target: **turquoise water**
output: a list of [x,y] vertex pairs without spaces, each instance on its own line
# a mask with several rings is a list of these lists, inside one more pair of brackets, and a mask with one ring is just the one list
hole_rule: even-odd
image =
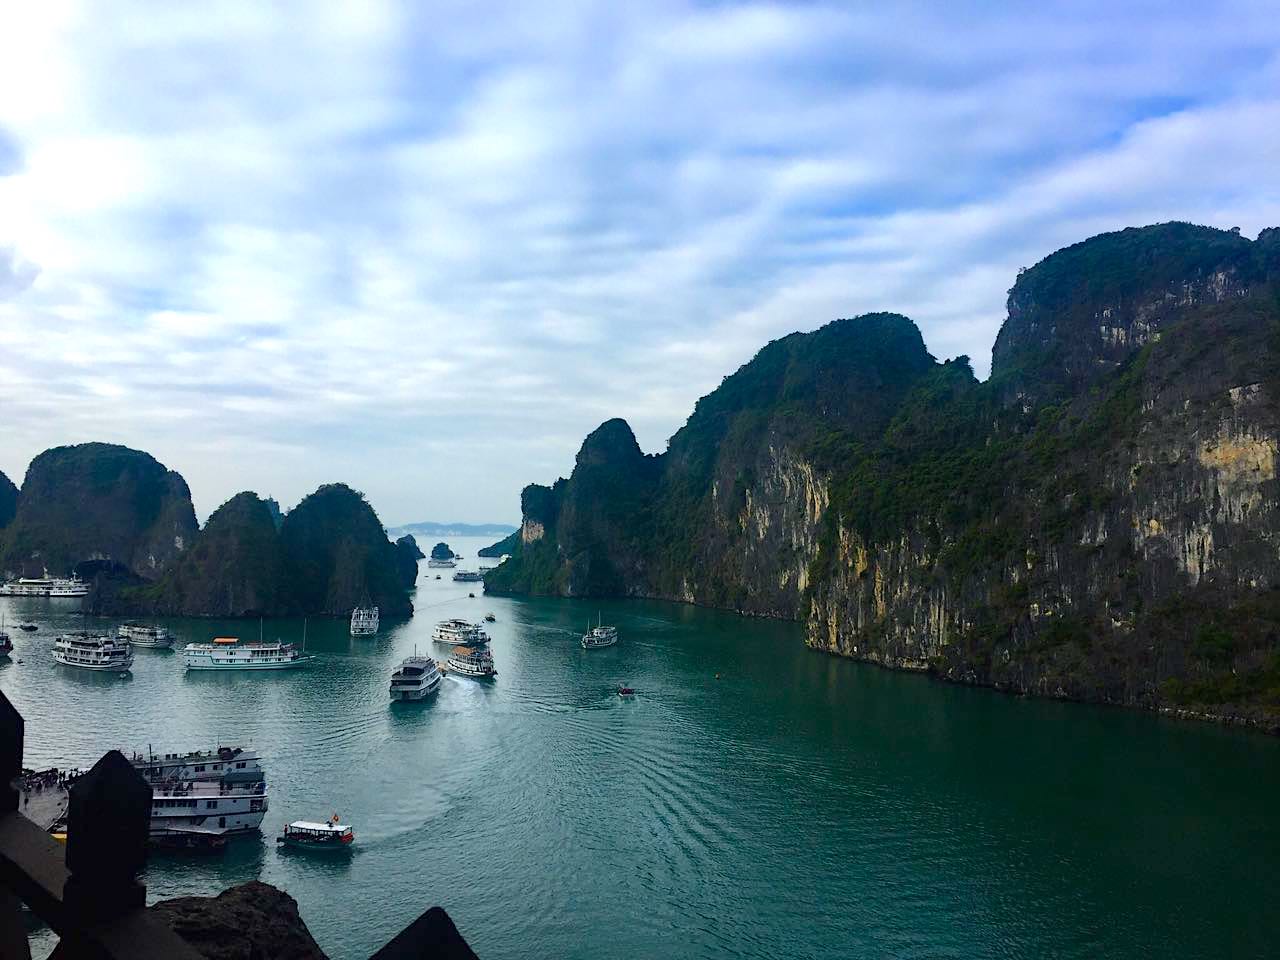
[[[257,877],[292,893],[315,937],[334,958],[365,957],[432,904],[445,906],[481,957],[1015,957],[1261,957],[1273,954],[1280,927],[1280,742],[1260,735],[1109,709],[1010,698],[830,658],[804,649],[800,627],[671,604],[466,599],[467,585],[435,580],[424,564],[416,618],[358,642],[338,623],[309,623],[308,646],[320,659],[306,672],[247,675],[184,675],[178,655],[139,650],[131,680],[85,674],[52,663],[52,628],[73,623],[66,601],[0,600],[9,622],[27,615],[43,624],[37,635],[12,631],[21,661],[0,666],[0,685],[27,718],[27,765],[87,765],[108,748],[180,750],[219,743],[252,745],[263,753],[272,798],[263,838],[240,841],[214,857],[153,856],[145,878],[151,899],[206,893]],[[435,620],[490,611],[499,679],[491,686],[451,677],[431,705],[389,705],[386,686],[391,668],[416,647],[426,652]],[[276,851],[273,836],[283,822],[336,812],[355,825],[358,850],[343,863]],[[597,609],[620,629],[624,641],[609,650],[583,652],[575,640]],[[257,624],[172,621],[185,640],[227,631],[254,636]],[[266,636],[301,639],[301,622],[268,622]],[[639,689],[633,702],[614,695],[620,681]],[[480,543],[453,541],[470,557]]]

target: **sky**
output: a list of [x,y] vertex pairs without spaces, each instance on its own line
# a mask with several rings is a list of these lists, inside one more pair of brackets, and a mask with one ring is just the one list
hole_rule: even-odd
[[520,488],[567,474],[584,435],[608,417],[627,418],[646,452],[660,452],[701,397],[772,338],[873,310],[910,315],[939,360],[967,353],[983,377],[1014,275],[1056,249],[1106,230],[1176,219],[1256,232],[1280,224],[1280,20],[1274,3],[790,4],[564,2],[139,4],[44,1],[7,7],[0,46],[0,469],[19,483],[32,456],[50,446],[101,439],[145,449],[188,479],[200,518],[244,488],[293,504],[321,483],[342,480],[363,491],[388,525],[418,520],[518,522]]

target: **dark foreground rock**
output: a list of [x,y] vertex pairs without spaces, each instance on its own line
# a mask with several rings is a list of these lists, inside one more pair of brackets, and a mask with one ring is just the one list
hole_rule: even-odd
[[215,897],[183,897],[157,903],[150,909],[203,956],[212,960],[325,960],[326,956],[311,935],[299,913],[296,901],[283,891],[262,882],[254,881],[226,890]]

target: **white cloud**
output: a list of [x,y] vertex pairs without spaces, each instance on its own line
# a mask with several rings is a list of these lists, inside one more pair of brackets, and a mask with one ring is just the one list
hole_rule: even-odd
[[0,398],[9,424],[0,467],[19,477],[31,455],[52,444],[102,438],[148,449],[188,477],[202,515],[243,487],[293,502],[322,481],[341,478],[366,491],[387,520],[514,518],[521,485],[566,471],[581,437],[609,415],[629,418],[647,450],[659,449],[702,395],[770,338],[872,309],[912,315],[935,355],[969,354],[984,372],[1015,269],[1099,230],[1177,218],[1256,230],[1280,221],[1280,20],[1266,4],[1230,3],[1188,11],[1060,4],[1014,14],[981,6],[868,8],[759,4],[705,6],[667,1],[639,6],[586,3],[486,5],[228,5],[207,9],[29,4],[0,36]]

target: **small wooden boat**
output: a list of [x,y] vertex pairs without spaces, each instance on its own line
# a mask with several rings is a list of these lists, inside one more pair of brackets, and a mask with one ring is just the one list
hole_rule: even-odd
[[636,692],[634,688],[626,686],[618,685],[617,692],[620,697],[634,697]]
[[287,824],[277,839],[277,844],[305,850],[321,852],[334,852],[349,851],[354,841],[354,834],[351,826],[340,823],[338,815],[335,814],[326,822],[298,821]]
[[492,622],[496,622],[496,616],[491,612],[484,614],[484,621],[492,623]]

